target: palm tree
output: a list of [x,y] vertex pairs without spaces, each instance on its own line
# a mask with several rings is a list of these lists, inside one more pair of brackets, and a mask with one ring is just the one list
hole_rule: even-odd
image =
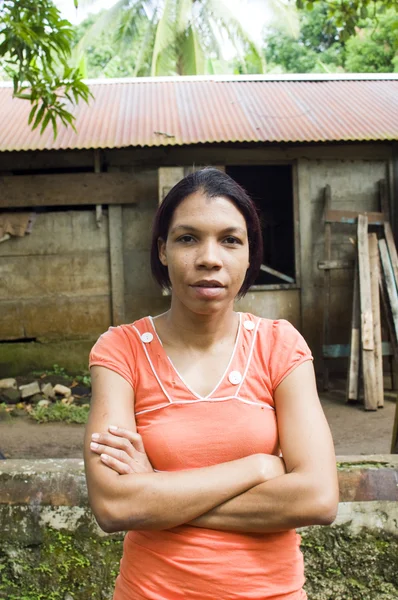
[[[134,44],[137,48],[134,75],[194,75],[214,73],[223,58],[225,44],[232,46],[243,72],[249,71],[244,57],[250,55],[252,71],[254,65],[256,72],[261,73],[265,71],[265,62],[263,54],[255,42],[241,24],[233,9],[228,6],[228,0],[118,0],[111,8],[101,13],[81,41],[78,47],[81,51],[97,36],[104,31],[114,31],[115,46],[118,52]],[[269,7],[284,14],[286,20],[295,24],[295,8],[289,0],[268,0]],[[87,6],[94,3],[94,0],[80,0],[79,5]],[[142,72],[145,64],[150,66],[150,72]]]

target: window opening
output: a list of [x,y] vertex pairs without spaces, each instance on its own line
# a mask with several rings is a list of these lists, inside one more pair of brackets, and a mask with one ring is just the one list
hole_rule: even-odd
[[286,165],[262,166],[228,166],[225,171],[246,190],[255,203],[259,213],[263,237],[263,266],[256,280],[254,285],[296,284],[295,263],[294,226],[293,184],[292,165]]

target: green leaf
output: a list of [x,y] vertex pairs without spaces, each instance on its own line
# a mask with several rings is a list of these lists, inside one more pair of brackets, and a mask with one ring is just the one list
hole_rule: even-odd
[[33,119],[35,114],[38,107],[38,104],[35,104],[31,110],[29,116],[28,120],[28,124],[30,125]]
[[32,127],[32,130],[35,130],[41,121],[43,117],[45,110],[46,106],[43,101],[43,103],[36,115],[36,117],[34,123]]
[[47,112],[43,120],[40,131],[40,134],[42,134],[46,128],[50,121],[51,117],[51,109],[47,109]]

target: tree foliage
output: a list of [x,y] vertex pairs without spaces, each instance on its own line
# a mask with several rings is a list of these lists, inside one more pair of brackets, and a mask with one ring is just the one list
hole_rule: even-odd
[[327,4],[327,21],[326,26],[335,27],[339,29],[339,37],[342,41],[346,41],[350,36],[355,35],[356,28],[360,20],[367,19],[377,19],[378,16],[388,9],[393,9],[396,13],[398,6],[397,0],[335,0],[324,2],[324,0],[296,0],[296,5],[298,9],[304,9],[310,12],[320,4]]
[[[114,31],[112,43],[116,54],[122,56],[130,45],[135,47],[133,75],[194,75],[218,72],[220,68],[225,72],[226,64],[223,58],[223,50],[226,44],[233,48],[241,64],[242,72],[252,71],[254,60],[256,72],[261,73],[264,69],[263,53],[244,28],[226,0],[120,0],[115,5],[100,15],[80,41],[79,46],[89,53],[94,41],[97,48],[99,37],[105,32]],[[293,28],[296,21],[294,4],[289,4],[284,0],[267,0],[268,7],[278,12],[279,17],[290,23]],[[80,0],[80,5],[89,5],[93,0]],[[251,57],[250,65],[245,64],[247,54]]]
[[29,122],[35,130],[40,124],[42,133],[50,123],[55,137],[57,133],[57,117],[64,126],[73,126],[74,118],[69,108],[81,99],[88,101],[90,94],[88,87],[82,81],[79,69],[68,64],[74,32],[70,23],[61,17],[60,13],[51,0],[4,0],[0,5],[0,48],[1,70],[12,80],[14,96],[30,101],[32,107],[29,117]]
[[330,18],[330,2],[322,1],[313,3],[311,10],[305,9],[299,11],[300,31],[298,38],[294,39],[279,28],[273,27],[267,31],[265,39],[265,55],[269,70],[295,73],[320,72],[393,72],[398,67],[397,58],[397,12],[393,9],[377,12],[375,17],[358,18],[353,34],[347,38],[341,35],[342,31],[338,21]]

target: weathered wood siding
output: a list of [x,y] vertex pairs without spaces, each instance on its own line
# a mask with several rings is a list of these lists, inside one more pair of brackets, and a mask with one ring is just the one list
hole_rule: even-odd
[[110,324],[110,296],[107,216],[104,215],[101,229],[96,227],[95,210],[66,211],[38,213],[31,233],[22,237],[13,237],[0,245],[0,340],[31,338],[76,338],[95,335]]

